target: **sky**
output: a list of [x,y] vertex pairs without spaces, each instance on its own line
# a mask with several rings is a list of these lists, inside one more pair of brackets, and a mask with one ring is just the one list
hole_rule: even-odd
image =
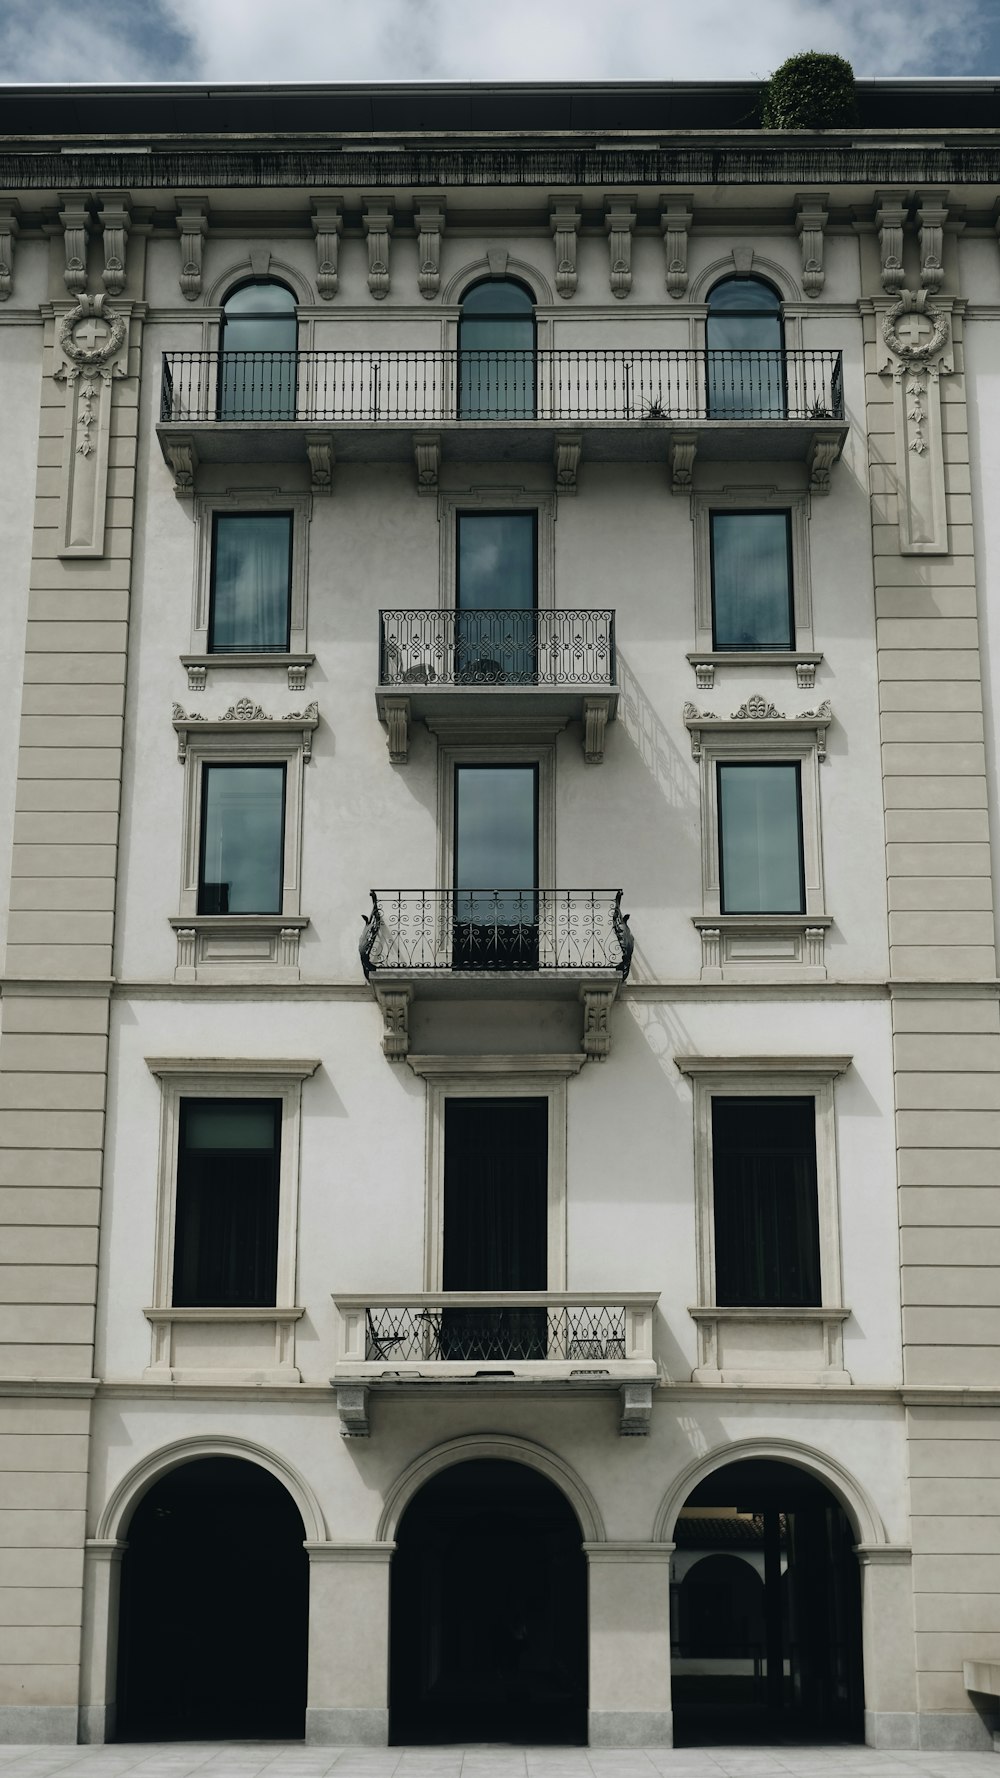
[[501,0],[269,0],[102,0],[98,7],[81,0],[0,0],[0,82],[456,80],[585,79],[763,79],[788,55],[804,49],[833,50],[849,58],[858,77],[1000,75],[1000,0]]

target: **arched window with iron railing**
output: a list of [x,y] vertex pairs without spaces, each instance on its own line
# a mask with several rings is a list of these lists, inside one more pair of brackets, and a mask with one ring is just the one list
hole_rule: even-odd
[[513,280],[487,279],[473,285],[464,294],[458,334],[459,361],[458,418],[524,419],[536,417],[536,335],[533,297],[527,287]]
[[295,418],[297,377],[297,324],[295,295],[289,287],[271,279],[239,284],[224,301],[220,338],[220,359],[218,389],[219,418],[231,420],[283,420]]
[[770,284],[755,276],[736,276],[723,279],[709,293],[706,325],[708,418],[722,419],[778,419],[786,416],[788,402],[781,297]]

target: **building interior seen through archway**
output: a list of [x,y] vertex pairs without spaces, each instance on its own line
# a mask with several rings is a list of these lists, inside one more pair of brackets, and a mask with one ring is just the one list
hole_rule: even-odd
[[677,1520],[671,1604],[672,1692],[676,1744],[716,1744],[761,1740],[862,1740],[863,1726],[860,1583],[853,1528],[841,1505],[823,1484],[789,1463],[748,1459],[725,1466],[701,1482],[690,1495]]

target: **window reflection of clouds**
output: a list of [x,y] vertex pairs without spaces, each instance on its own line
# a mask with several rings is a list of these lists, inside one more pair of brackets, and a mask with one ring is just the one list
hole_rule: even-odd
[[281,912],[282,891],[282,840],[285,772],[282,765],[264,766],[206,766],[203,821],[202,912],[257,913]]
[[730,913],[778,913],[803,911],[800,796],[798,767],[795,763],[767,764],[719,764],[719,816],[723,911]]
[[456,861],[456,887],[484,889],[533,887],[536,869],[536,776],[534,767],[459,767],[456,776],[457,824]]
[[501,514],[458,514],[458,602],[461,609],[530,609],[534,603],[535,577],[535,515],[532,511]]

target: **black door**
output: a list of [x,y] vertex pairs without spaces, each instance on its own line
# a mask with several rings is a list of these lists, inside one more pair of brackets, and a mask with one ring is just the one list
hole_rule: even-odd
[[[548,1281],[547,1237],[548,1107],[547,1099],[483,1099],[457,1098],[446,1101],[445,1136],[443,1287],[445,1291],[545,1291]],[[442,1315],[442,1356],[454,1360],[508,1361],[545,1359],[547,1342],[545,1309],[502,1309],[457,1308]]]

